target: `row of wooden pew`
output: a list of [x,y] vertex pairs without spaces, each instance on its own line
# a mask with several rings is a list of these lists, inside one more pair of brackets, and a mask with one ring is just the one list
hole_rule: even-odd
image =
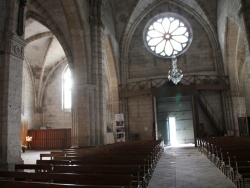
[[133,188],[131,187],[142,188],[147,187],[150,179],[154,171],[156,164],[164,150],[162,141],[135,141],[129,142],[117,143],[100,147],[94,147],[86,149],[71,149],[59,151],[52,151],[49,153],[40,153],[40,159],[34,164],[15,164],[15,171],[0,171],[0,187],[3,188],[21,187],[34,188],[32,187],[39,188],[41,187],[46,188],[68,187],[101,188]]
[[198,147],[199,151],[206,155],[208,159],[212,162],[234,183],[235,183],[238,188],[250,187],[250,150],[250,137],[213,137],[207,138],[198,139]]

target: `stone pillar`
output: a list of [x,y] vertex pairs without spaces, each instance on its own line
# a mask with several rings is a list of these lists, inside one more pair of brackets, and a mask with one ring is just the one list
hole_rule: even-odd
[[[130,130],[129,115],[128,98],[124,98],[120,99],[120,101],[121,105],[120,106],[120,113],[123,113],[124,115],[125,130],[126,140],[129,140],[130,138]],[[127,84],[129,67],[129,61],[126,57],[126,59],[120,59],[121,67],[120,66],[121,74],[121,83],[123,84]]]
[[224,116],[224,122],[225,126],[224,127],[225,131],[228,130],[233,130],[234,128],[234,118],[233,113],[232,104],[230,96],[230,91],[222,91],[223,110]]
[[14,164],[22,162],[21,155],[21,140],[20,136],[21,118],[22,82],[22,76],[24,53],[25,41],[16,35],[12,33],[8,35],[2,35],[0,36],[4,42],[4,51],[0,55],[0,126],[0,143],[0,169],[14,170]]
[[75,85],[73,83],[72,88],[72,106],[71,110],[72,116],[72,124],[71,141],[71,146],[74,147],[79,147],[78,136],[78,112],[77,93]]
[[100,139],[97,143],[98,145],[102,145],[107,143],[107,137],[106,139],[107,130],[106,111],[107,106],[106,95],[106,87],[108,87],[106,84],[106,76],[104,63],[106,62],[104,58],[104,28],[102,24],[99,24],[98,27],[98,73],[98,78],[99,102],[99,121],[97,124],[97,130],[96,134],[98,135],[99,134],[100,135]]
[[93,120],[95,115],[94,114],[95,109],[94,100],[95,86],[93,85],[80,85],[77,87],[78,93],[81,93],[81,95],[78,95],[77,99],[78,103],[78,122],[82,124],[78,128],[78,134],[79,140],[78,138],[79,144],[80,146],[93,145],[95,145],[95,128]]
[[120,59],[121,66],[120,68],[121,72],[120,76],[121,74],[121,82],[122,84],[126,84],[128,79],[129,69],[129,61],[126,57],[126,59]]
[[249,12],[250,8],[250,1],[248,0],[240,0],[241,2],[241,8],[240,12],[241,10],[240,14],[242,13],[245,24],[246,35],[248,43],[249,48],[250,46],[250,16]]
[[238,130],[240,130],[238,121],[238,117],[246,117],[246,108],[245,97],[237,96],[233,96],[232,99],[232,101],[234,109],[234,115],[233,113],[234,119],[234,132],[235,136],[240,136],[240,131]]
[[92,69],[92,77],[91,84],[96,85],[94,102],[94,106],[96,114],[95,119],[95,123],[90,126],[95,126],[95,128],[91,128],[95,131],[95,145],[101,145],[106,143],[106,135],[107,131],[106,118],[106,96],[105,87],[106,89],[105,80],[106,82],[104,63],[105,63],[104,56],[104,26],[102,20],[102,12],[101,14],[102,8],[102,1],[98,0],[93,0],[91,6],[92,6],[91,11],[92,9],[90,22],[91,28],[91,37]]
[[197,147],[197,139],[199,135],[198,131],[199,129],[199,117],[198,104],[198,100],[197,91],[195,91],[195,92],[192,96],[192,104],[193,114],[194,130],[195,143],[195,147]]

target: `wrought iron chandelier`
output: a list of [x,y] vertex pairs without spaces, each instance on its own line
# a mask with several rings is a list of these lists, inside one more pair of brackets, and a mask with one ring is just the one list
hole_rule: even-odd
[[173,69],[169,70],[168,75],[168,79],[172,81],[175,85],[176,84],[181,81],[182,77],[183,77],[182,70],[178,69],[177,66],[177,60],[176,56],[173,56],[172,59],[172,68]]

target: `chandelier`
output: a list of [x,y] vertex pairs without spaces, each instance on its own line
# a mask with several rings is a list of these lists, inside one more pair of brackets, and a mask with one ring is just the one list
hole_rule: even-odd
[[173,56],[172,59],[172,68],[173,69],[169,70],[168,75],[168,79],[172,81],[175,85],[176,84],[181,81],[182,77],[183,77],[182,70],[178,69],[177,66],[177,60],[176,56]]

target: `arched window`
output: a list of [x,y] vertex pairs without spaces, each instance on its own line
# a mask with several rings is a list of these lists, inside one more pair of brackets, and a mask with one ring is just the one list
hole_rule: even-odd
[[63,110],[70,110],[71,108],[71,88],[72,84],[71,77],[71,73],[69,67],[67,66],[64,71],[63,74],[63,87],[62,91],[63,95],[62,96]]

